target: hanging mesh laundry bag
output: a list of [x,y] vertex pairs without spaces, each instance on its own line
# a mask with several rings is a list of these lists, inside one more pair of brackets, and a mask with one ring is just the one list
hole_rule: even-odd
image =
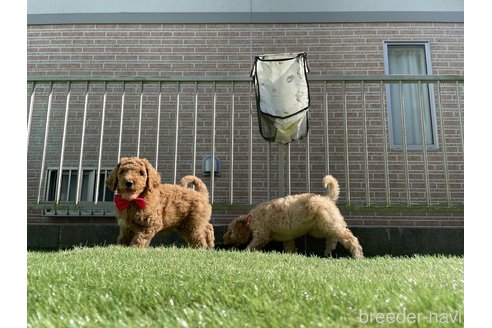
[[260,133],[265,140],[278,143],[285,144],[302,138],[307,135],[309,128],[307,112],[310,104],[310,98],[308,84],[306,76],[308,70],[306,58],[307,53],[288,53],[284,54],[269,54],[256,57],[251,74],[254,80]]

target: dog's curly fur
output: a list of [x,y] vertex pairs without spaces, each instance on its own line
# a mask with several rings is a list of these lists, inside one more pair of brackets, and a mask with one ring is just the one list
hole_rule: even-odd
[[[157,233],[175,230],[186,240],[188,244],[196,247],[213,248],[215,240],[213,226],[209,223],[211,216],[212,208],[209,202],[207,186],[198,178],[194,176],[184,176],[178,185],[160,184],[160,175],[154,168],[147,159],[132,157],[124,157],[110,173],[106,181],[107,187],[124,199],[130,201],[130,206],[120,212],[116,207],[115,211],[120,230],[117,240],[118,244],[142,247],[148,246],[151,240]],[[146,203],[145,208],[140,208],[133,201],[137,198],[143,198]],[[196,186],[196,190],[187,187],[191,182]]]
[[351,252],[353,258],[359,259],[363,257],[363,252],[358,240],[347,227],[346,223],[335,203],[339,195],[339,186],[337,181],[332,175],[324,176],[323,183],[325,188],[330,187],[329,195],[324,196],[307,193],[296,195],[292,195],[259,204],[246,215],[242,215],[231,222],[224,236],[224,245],[229,246],[242,247],[247,245],[246,249],[253,250],[260,249],[267,245],[271,240],[282,241],[285,250],[291,252],[295,251],[295,239],[303,235],[308,234],[318,238],[326,238],[325,256],[329,256],[339,242]]

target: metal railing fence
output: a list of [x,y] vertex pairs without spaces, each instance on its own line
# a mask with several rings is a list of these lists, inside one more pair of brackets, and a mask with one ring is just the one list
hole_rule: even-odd
[[[310,132],[307,138],[285,146],[272,145],[261,138],[257,130],[254,91],[249,77],[174,77],[162,78],[98,77],[28,77],[28,103],[27,141],[28,157],[28,208],[80,212],[86,209],[94,213],[111,211],[111,204],[99,198],[104,179],[99,177],[116,164],[121,156],[147,157],[160,172],[164,183],[174,183],[187,173],[201,177],[208,186],[212,204],[252,204],[286,194],[305,192],[324,193],[320,180],[327,173],[338,178],[342,191],[339,203],[360,206],[454,206],[463,204],[463,77],[434,75],[416,76],[392,76],[309,76],[311,103],[309,111]],[[403,91],[408,84],[417,85],[417,122],[420,127],[421,145],[410,145],[407,141],[406,111],[410,103]],[[426,122],[424,118],[422,85],[431,89],[434,141],[431,148],[425,136]],[[388,84],[398,85],[400,96],[400,124],[392,124],[389,119]],[[88,182],[84,180],[84,170],[94,170],[94,194],[89,197],[92,201],[81,200],[82,190]],[[210,176],[204,173],[203,158],[208,155],[220,160],[221,172],[217,172],[213,159]],[[396,146],[390,142],[393,129],[400,129],[403,136],[402,145]],[[69,186],[62,176],[66,167],[77,177]],[[61,173],[56,175],[56,183],[47,184],[48,174],[53,181],[55,171]],[[62,191],[75,193],[73,197],[61,196]]]

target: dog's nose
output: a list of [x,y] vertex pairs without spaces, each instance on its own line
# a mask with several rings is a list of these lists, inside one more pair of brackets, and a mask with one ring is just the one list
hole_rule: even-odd
[[128,180],[125,182],[125,186],[128,188],[129,188],[133,186],[133,182],[132,180]]

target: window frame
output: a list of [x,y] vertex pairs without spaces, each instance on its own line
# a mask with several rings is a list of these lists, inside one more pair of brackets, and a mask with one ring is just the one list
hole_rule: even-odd
[[[47,167],[45,175],[46,173],[45,182],[46,180],[44,199],[45,202],[56,202],[57,183],[59,167]],[[82,168],[81,183],[81,188],[80,192],[82,193],[82,189],[84,182],[84,177],[86,172],[89,174],[87,184],[88,182],[88,188],[87,192],[88,200],[81,200],[84,198],[81,193],[80,202],[95,202],[94,195],[95,197],[95,190],[97,183],[97,168],[86,168]],[[64,167],[62,170],[62,182],[60,185],[63,189],[63,176],[67,172],[69,181],[67,197],[63,199],[60,197],[59,203],[71,203],[75,201],[69,199],[71,198],[70,189],[71,175],[75,172],[75,187],[78,174],[78,168],[72,167]],[[107,194],[112,192],[106,189],[105,183],[101,184],[103,190],[103,194],[98,194],[99,197],[103,198],[97,202],[111,202],[105,199]],[[101,168],[99,180],[103,176],[105,180],[112,168]],[[53,179],[52,177],[53,173],[57,175]],[[50,199],[52,195],[54,199]],[[54,182],[52,185],[52,178]]]
[[[432,68],[430,48],[430,41],[384,41],[384,71],[385,75],[391,75],[389,72],[389,53],[388,49],[392,46],[423,46],[425,55],[426,75],[432,75]],[[436,107],[435,100],[434,83],[421,83],[427,86],[429,98],[430,114],[430,118],[432,126],[431,131],[433,139],[433,143],[427,145],[427,150],[439,150],[439,141],[437,128]],[[391,150],[403,150],[403,139],[401,144],[396,144],[394,134],[394,129],[401,127],[393,127],[393,122],[391,94],[391,83],[386,83],[386,98],[387,112],[389,143]],[[416,144],[408,144],[408,139],[406,146],[407,150],[423,150],[422,143]]]

